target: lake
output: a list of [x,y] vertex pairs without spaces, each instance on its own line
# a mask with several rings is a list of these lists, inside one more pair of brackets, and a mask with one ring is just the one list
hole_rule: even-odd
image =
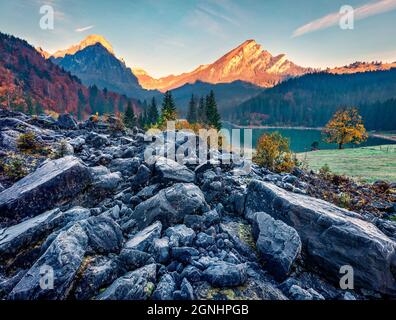
[[[311,146],[313,142],[317,141],[319,144],[319,149],[336,149],[338,148],[337,144],[328,144],[322,140],[322,135],[320,130],[312,129],[305,129],[273,128],[252,128],[253,144],[254,149],[258,139],[262,134],[267,133],[271,133],[276,131],[289,140],[291,150],[296,153],[300,152],[311,151]],[[370,136],[367,141],[359,145],[359,147],[368,146],[374,146],[388,144],[396,144],[396,142],[391,140],[375,137]],[[228,129],[234,129],[237,128],[229,123],[223,123],[223,128]],[[355,145],[346,145],[345,148],[351,148],[356,147]],[[241,132],[241,146],[243,143],[243,132]]]

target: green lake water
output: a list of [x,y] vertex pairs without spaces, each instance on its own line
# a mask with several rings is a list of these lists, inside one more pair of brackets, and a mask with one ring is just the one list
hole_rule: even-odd
[[[271,133],[276,131],[280,133],[284,137],[288,138],[290,145],[290,149],[294,152],[301,152],[310,151],[312,143],[316,141],[319,143],[319,149],[337,149],[338,146],[335,144],[329,144],[323,141],[321,131],[313,129],[299,129],[277,128],[260,129],[252,129],[252,147],[255,148],[258,139],[262,134],[267,133]],[[368,146],[374,146],[388,144],[395,144],[396,142],[390,140],[374,137],[369,137],[367,141],[359,145],[359,147]],[[224,123],[222,128],[229,129],[236,129],[232,125],[228,123]],[[243,135],[244,137],[243,130],[245,129],[241,129],[241,146],[244,142]],[[345,148],[351,148],[357,146],[351,145],[346,145]]]

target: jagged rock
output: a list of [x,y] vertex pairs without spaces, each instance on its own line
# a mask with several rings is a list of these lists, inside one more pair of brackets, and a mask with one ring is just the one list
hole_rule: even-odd
[[143,228],[149,225],[156,220],[160,220],[165,228],[175,224],[180,223],[183,221],[185,214],[191,214],[203,212],[208,207],[201,191],[198,187],[192,184],[185,184],[179,183],[162,190],[155,196],[143,202],[136,207],[132,217],[137,221],[139,228]]
[[15,273],[12,277],[4,279],[0,279],[0,299],[6,298],[7,296],[11,291],[18,283],[26,273],[28,271],[26,270],[20,270],[19,272]]
[[97,300],[145,300],[149,298],[154,290],[156,277],[156,264],[151,264],[136,270],[128,273],[124,276],[116,280],[103,292],[97,296]]
[[78,129],[78,125],[74,118],[69,114],[63,114],[58,117],[57,124],[60,128],[65,129],[74,129],[72,130]]
[[253,229],[256,240],[256,247],[265,263],[267,269],[280,280],[284,279],[290,272],[294,262],[301,252],[301,241],[297,231],[280,220],[276,220],[264,212],[259,212],[254,215],[253,219]]
[[173,277],[169,274],[164,274],[161,278],[152,296],[153,301],[154,300],[173,300],[173,293],[176,289],[176,285]]
[[113,172],[106,174],[97,176],[93,184],[93,187],[95,191],[105,192],[109,192],[117,189],[117,188],[120,184],[122,180],[121,174],[118,172]]
[[229,263],[223,262],[219,262],[209,266],[203,273],[203,278],[207,281],[212,285],[216,287],[231,287],[243,285],[247,281],[246,267],[244,264],[234,265]]
[[23,247],[34,244],[53,229],[56,225],[56,218],[60,210],[56,209],[46,212],[33,218],[24,221],[16,225],[6,228],[0,230],[0,261],[10,255],[17,253]]
[[6,130],[0,132],[0,146],[2,150],[14,151],[17,150],[17,140],[20,134],[20,132],[13,130]]
[[73,147],[76,152],[80,152],[83,148],[86,142],[84,138],[80,136],[69,141],[70,145]]
[[[75,275],[81,264],[88,245],[88,237],[79,223],[77,223],[69,229],[60,233],[46,251],[35,263],[14,288],[9,295],[8,299],[15,300],[53,299],[65,299]],[[42,286],[43,273],[50,278],[53,271],[53,287],[50,279],[46,286]]]
[[254,180],[249,184],[245,209],[245,214],[247,218],[257,211],[263,211],[295,228],[299,234],[306,257],[305,262],[320,269],[324,276],[338,282],[340,278],[340,266],[349,265],[353,267],[354,273],[355,286],[366,288],[388,294],[396,294],[396,284],[394,271],[396,266],[396,244],[387,237],[372,224],[360,219],[357,214],[337,207],[324,201],[306,196],[287,192],[269,183]]
[[153,224],[139,232],[135,235],[125,244],[125,248],[133,249],[143,251],[147,251],[152,245],[154,240],[160,238],[162,229],[162,225],[160,221],[158,221]]
[[173,247],[171,251],[172,258],[183,263],[187,263],[190,262],[191,258],[199,255],[199,251],[196,249],[192,247]]
[[164,182],[169,181],[184,182],[186,183],[194,181],[194,173],[185,166],[178,163],[172,160],[162,157],[158,157],[155,163],[155,174],[157,174],[161,182],[164,181]]
[[172,227],[168,227],[170,228],[166,229],[165,234],[169,239],[169,245],[173,247],[174,246],[188,246],[192,244],[194,238],[195,238],[195,231],[187,227],[183,224],[182,224]]
[[169,249],[169,239],[165,237],[160,239],[155,239],[153,242],[153,253],[156,261],[160,263],[165,264],[169,259],[170,254]]
[[95,148],[101,148],[102,146],[109,145],[110,143],[110,142],[106,135],[100,134],[94,133],[96,132],[91,132],[86,138],[86,142],[91,145]]
[[81,224],[84,228],[89,238],[89,246],[94,252],[107,254],[111,252],[117,252],[121,249],[123,238],[121,229],[119,225],[112,219],[103,214],[95,217],[91,217],[86,220],[81,222]]
[[194,300],[194,296],[193,289],[189,281],[185,278],[183,278],[180,288],[180,294],[181,300]]
[[117,277],[119,269],[117,262],[107,257],[99,256],[94,258],[94,259],[84,271],[81,276],[81,280],[77,284],[74,291],[74,295],[76,299],[81,300],[86,300],[91,298],[97,294],[100,289],[112,283]]
[[200,281],[202,276],[202,272],[196,267],[192,265],[187,265],[189,266],[186,266],[181,274],[181,278],[185,278],[191,282],[196,282]]
[[134,175],[131,179],[131,184],[132,188],[140,187],[144,187],[149,181],[151,176],[151,172],[149,168],[148,168],[143,164],[141,165],[140,165],[137,171],[136,175]]
[[314,299],[311,293],[308,291],[296,285],[292,285],[289,291],[289,295],[291,299],[296,300],[314,300]]
[[201,233],[198,233],[195,243],[198,247],[201,247],[206,248],[215,243],[215,239],[211,236],[203,232],[199,232]]
[[124,268],[129,271],[129,270],[133,270],[154,262],[152,256],[148,253],[138,250],[126,248],[125,248],[123,249],[122,249],[118,257],[119,260]]
[[128,176],[132,175],[136,173],[140,165],[140,160],[137,158],[129,158],[125,159],[121,158],[119,159],[113,159],[110,165],[110,169],[114,172],[118,171],[122,173],[124,175],[128,175]]
[[19,217],[34,216],[54,207],[59,206],[67,201],[72,199],[90,185],[91,179],[90,170],[75,157],[68,156],[63,158],[47,162],[32,173],[17,182],[11,187],[7,189],[0,194],[0,217],[14,218]]

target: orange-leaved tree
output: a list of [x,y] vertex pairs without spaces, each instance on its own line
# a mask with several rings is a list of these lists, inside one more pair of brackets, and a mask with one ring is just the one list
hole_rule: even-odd
[[362,118],[359,114],[357,108],[347,108],[336,111],[332,118],[327,124],[323,130],[323,133],[325,137],[325,141],[329,143],[336,143],[341,150],[344,145],[350,143],[359,144],[367,140],[368,135],[364,126]]

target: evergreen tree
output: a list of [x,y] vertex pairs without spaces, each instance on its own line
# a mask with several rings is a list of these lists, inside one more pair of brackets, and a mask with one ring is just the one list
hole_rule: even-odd
[[161,112],[161,117],[160,122],[163,124],[168,121],[171,121],[176,120],[177,115],[176,111],[176,107],[172,97],[172,95],[170,91],[166,91],[164,95]]
[[44,113],[44,109],[42,105],[38,102],[36,102],[35,109],[35,114],[38,115],[42,114]]
[[221,128],[221,118],[218,112],[217,108],[217,104],[215,98],[215,96],[213,90],[211,90],[209,95],[206,98],[206,109],[207,123],[218,130],[222,129]]
[[191,99],[189,103],[189,107],[187,117],[187,121],[192,124],[197,122],[198,118],[197,109],[197,102],[193,94],[192,93]]
[[198,122],[202,124],[206,124],[207,123],[206,110],[206,106],[205,102],[204,97],[201,97],[199,102],[198,113]]
[[124,113],[124,118],[123,116],[124,123],[127,128],[132,128],[135,126],[136,122],[135,115],[133,109],[132,104],[129,100],[127,106],[127,107]]
[[79,89],[78,92],[78,101],[77,112],[77,116],[78,120],[82,120],[86,102],[84,95],[81,89]]
[[149,125],[152,125],[157,123],[159,119],[158,109],[157,106],[155,98],[153,96],[148,112],[148,121],[147,121]]
[[34,109],[31,97],[29,96],[28,96],[25,101],[26,101],[27,108],[27,112],[29,115],[33,115],[34,113]]

